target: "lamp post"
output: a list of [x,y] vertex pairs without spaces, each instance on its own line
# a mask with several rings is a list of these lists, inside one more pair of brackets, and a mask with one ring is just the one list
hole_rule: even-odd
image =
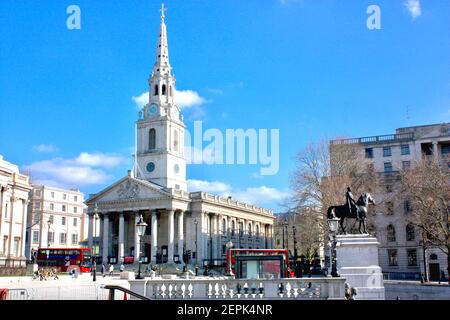
[[294,270],[297,278],[298,274],[298,269],[297,265],[298,265],[297,261],[298,257],[297,247],[296,232],[296,228],[294,225],[292,226],[293,232],[294,250]]
[[330,233],[330,237],[331,247],[330,245],[331,253],[330,257],[331,271],[331,276],[334,277],[339,277],[338,273],[337,272],[337,261],[335,249],[336,247],[336,234],[338,227],[339,219],[335,217],[331,219],[328,219],[328,224]]
[[231,250],[233,246],[233,244],[231,240],[230,241],[226,243],[226,247],[228,250],[229,254],[229,258],[228,263],[229,267],[228,269],[227,276],[233,277],[234,275],[232,269],[232,255]]
[[196,266],[198,266],[198,230],[197,226],[198,228],[198,223],[197,219],[194,219],[195,231],[196,231],[195,244],[195,248],[196,262]]
[[[47,222],[48,226],[47,241],[47,245],[48,249],[50,249],[50,228],[52,224],[52,222],[49,217],[49,220]],[[47,269],[49,266],[49,255],[50,251],[51,250],[47,250]]]
[[[95,251],[94,252],[95,245],[93,240],[91,250],[93,258],[93,282],[97,281],[96,280],[96,268],[97,270]],[[96,225],[98,217],[98,208],[97,203],[95,203],[94,210],[93,219],[94,217],[94,232],[93,237],[95,240],[96,230]]]
[[147,222],[146,224],[144,220],[142,215],[140,215],[140,218],[137,224],[136,225],[137,232],[140,240],[140,246],[139,244],[140,249],[139,260],[139,264],[138,277],[137,275],[136,279],[144,279],[141,275],[142,254],[143,253],[142,246],[142,240],[144,233],[145,235],[145,230],[147,226]]

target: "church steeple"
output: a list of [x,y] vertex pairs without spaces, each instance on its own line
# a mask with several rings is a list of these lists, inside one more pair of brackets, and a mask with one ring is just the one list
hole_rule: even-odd
[[156,60],[149,81],[149,101],[150,105],[154,105],[158,110],[158,114],[162,116],[166,115],[169,117],[173,117],[177,118],[180,110],[175,104],[174,96],[175,94],[175,83],[176,81],[173,75],[169,61],[169,56],[167,32],[167,28],[165,22],[165,11],[166,9],[163,1],[161,11],[161,21],[156,54]]
[[161,22],[155,63],[149,81],[149,103],[145,105],[140,113],[137,123],[137,137],[136,158],[137,178],[144,179],[165,187],[183,190],[187,191],[186,172],[186,162],[184,148],[184,139],[185,127],[180,113],[180,109],[175,102],[175,80],[169,62],[167,31],[165,20],[165,7],[163,2],[161,10]]

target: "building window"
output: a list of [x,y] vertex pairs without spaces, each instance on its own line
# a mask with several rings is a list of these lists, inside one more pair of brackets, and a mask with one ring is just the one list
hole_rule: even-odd
[[65,212],[66,212],[66,205],[62,205],[62,211]]
[[48,221],[50,224],[53,224],[54,220],[54,216],[52,215],[50,215]]
[[159,95],[159,89],[158,85],[155,85],[154,88],[154,95],[157,96]]
[[149,132],[149,150],[153,150],[156,149],[156,131],[153,127]]
[[16,237],[14,238],[13,249],[13,253],[15,257],[19,257],[19,247],[20,237]]
[[66,243],[66,233],[60,233],[60,244],[65,245]]
[[231,225],[231,235],[234,236],[235,234],[235,222],[236,221],[232,220]]
[[413,225],[412,224],[408,224],[406,227],[406,237],[407,241],[414,241],[415,239],[415,229]]
[[72,245],[78,245],[78,234],[72,234]]
[[388,157],[392,156],[392,152],[391,147],[383,147],[383,157]]
[[54,243],[54,232],[48,232],[48,243],[49,245]]
[[73,227],[77,227],[77,223],[78,219],[76,218],[74,218],[73,221]]
[[411,167],[411,162],[409,161],[403,161],[402,163],[402,167],[403,171],[409,171]]
[[438,260],[438,258],[437,254],[433,253],[431,254],[430,255],[430,260]]
[[384,164],[384,172],[389,173],[393,171],[392,163],[391,162],[387,162],[385,163]]
[[33,231],[33,244],[39,244],[39,231]]
[[405,200],[404,203],[404,208],[405,214],[408,214],[412,212],[412,209],[410,200]]
[[5,256],[7,254],[7,250],[8,236],[4,236],[3,241],[3,252]]
[[35,192],[35,196],[38,197],[42,196],[41,195],[41,191],[40,190],[36,190]]
[[38,213],[34,213],[33,216],[33,224],[35,224],[39,223],[40,219],[40,214]]
[[164,83],[162,86],[162,95],[166,95],[166,86]]
[[410,155],[410,146],[408,145],[401,145],[401,155]]
[[50,203],[50,210],[54,211],[54,204],[52,203]]
[[67,198],[67,194],[63,194],[63,200],[66,200]]
[[395,242],[396,240],[396,233],[395,228],[392,224],[387,227],[387,241],[390,242]]
[[62,221],[61,219],[62,223],[61,221],[62,225],[66,225],[66,217],[62,217]]
[[408,266],[417,266],[417,250],[415,249],[407,249],[407,252]]
[[398,261],[397,250],[395,249],[388,249],[388,252],[389,266],[398,266]]
[[74,202],[77,202],[78,200],[78,196],[74,196]]
[[51,198],[55,198],[55,193],[53,192],[51,192]]
[[73,207],[73,213],[77,213],[77,207]]
[[393,215],[394,213],[394,209],[393,202],[389,201],[387,202],[386,203],[386,214],[389,215]]
[[441,155],[444,156],[450,155],[450,143],[442,143],[441,146]]
[[373,152],[373,148],[366,148],[365,151],[365,158],[366,158],[370,159],[374,157]]

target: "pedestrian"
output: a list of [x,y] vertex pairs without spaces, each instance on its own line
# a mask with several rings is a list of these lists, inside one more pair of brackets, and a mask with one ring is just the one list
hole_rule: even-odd
[[106,276],[106,267],[104,263],[102,263],[101,271],[103,278]]
[[112,276],[113,276],[114,266],[111,264],[109,268],[109,275]]
[[120,266],[120,270],[119,268],[120,272],[121,274],[123,272],[125,267],[124,268],[123,262]]

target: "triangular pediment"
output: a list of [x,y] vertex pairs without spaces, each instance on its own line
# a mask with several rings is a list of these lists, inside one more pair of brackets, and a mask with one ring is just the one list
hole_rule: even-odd
[[170,198],[170,193],[164,188],[151,182],[130,177],[125,177],[87,200],[86,203],[89,205],[99,202],[122,201],[144,199],[149,200],[153,199]]

